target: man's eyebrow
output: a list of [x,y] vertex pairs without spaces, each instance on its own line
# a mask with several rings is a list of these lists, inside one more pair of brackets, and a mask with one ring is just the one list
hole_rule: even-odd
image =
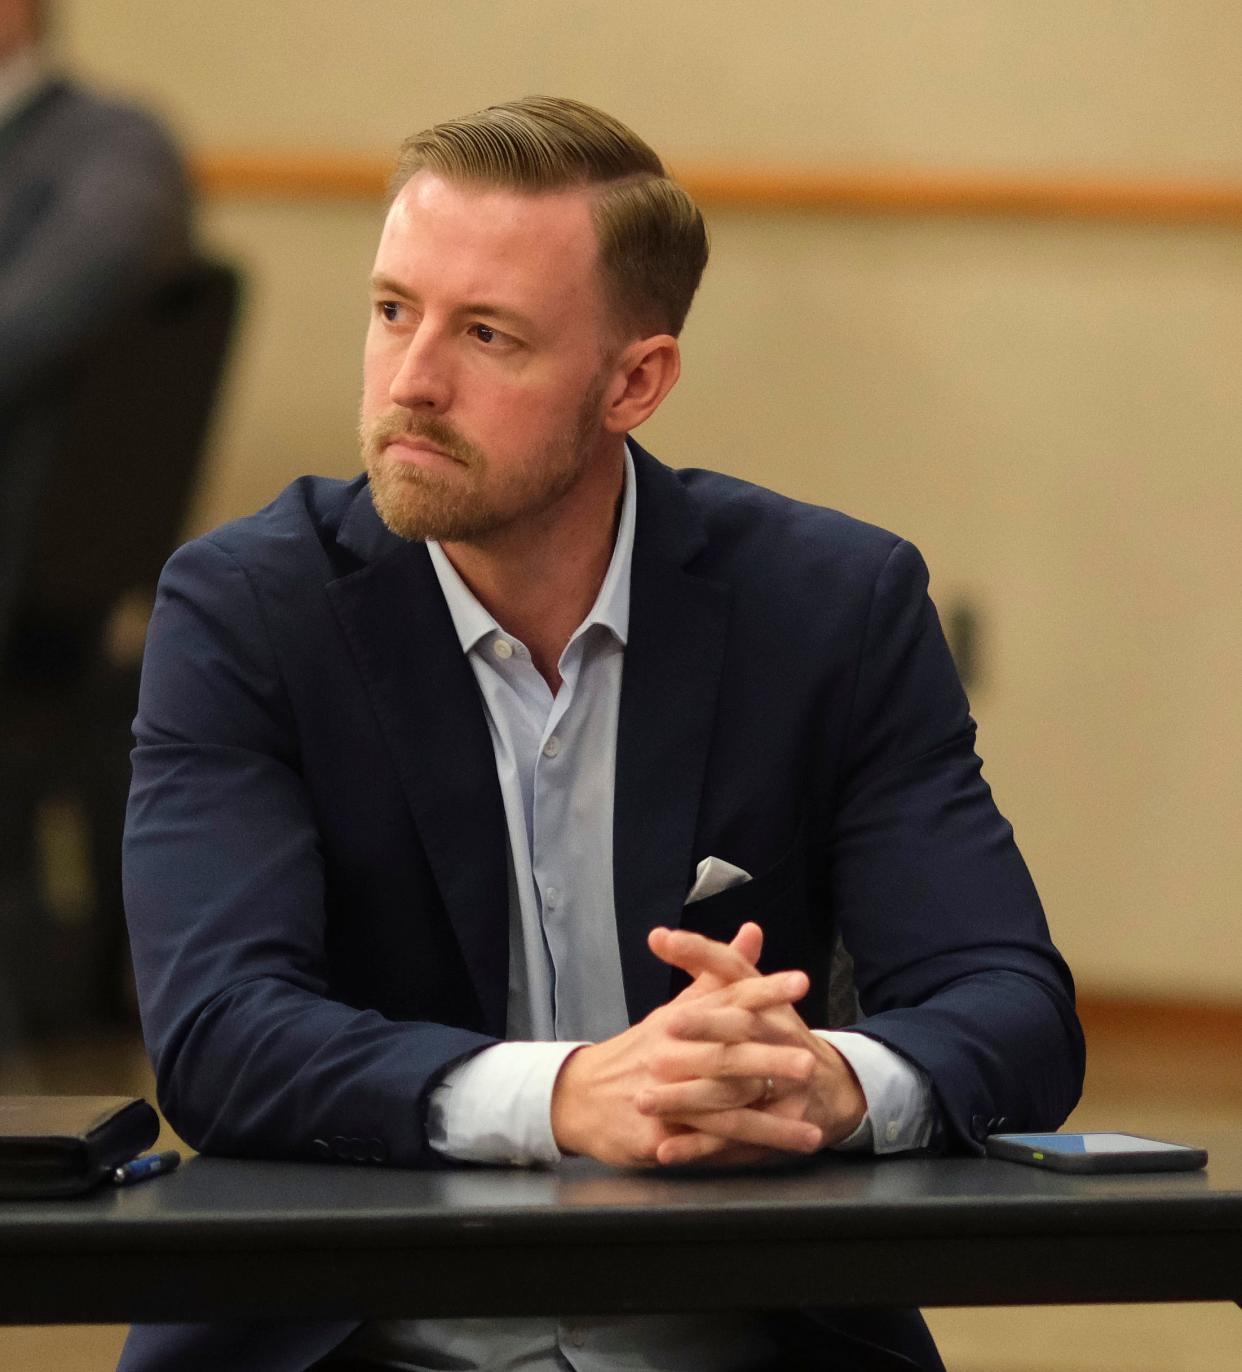
[[524,334],[532,334],[537,331],[533,321],[519,312],[497,304],[482,301],[463,305],[458,312],[467,315],[481,315],[498,320],[514,327]]
[[370,285],[373,291],[402,296],[408,300],[414,297],[400,283],[393,278],[381,273],[375,273],[370,280]]

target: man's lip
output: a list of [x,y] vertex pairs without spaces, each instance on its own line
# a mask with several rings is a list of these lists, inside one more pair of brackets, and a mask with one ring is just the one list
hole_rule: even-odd
[[421,452],[432,453],[453,461],[461,461],[452,454],[425,439],[400,435],[389,440],[387,446],[399,446],[414,452]]

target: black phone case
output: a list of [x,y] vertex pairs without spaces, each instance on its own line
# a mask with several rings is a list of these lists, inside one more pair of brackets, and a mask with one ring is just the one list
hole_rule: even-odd
[[122,1097],[0,1096],[0,1199],[71,1196],[89,1190],[100,1183],[114,1168],[129,1161],[155,1142],[160,1126],[155,1110],[143,1099]]
[[985,1151],[988,1156],[1017,1162],[1046,1169],[1079,1174],[1092,1174],[1197,1170],[1205,1166],[1208,1159],[1206,1150],[1177,1145],[1179,1151],[1154,1151],[1150,1153],[1054,1153],[1046,1150],[1041,1157],[1035,1156],[1031,1145],[1017,1142],[1010,1135],[991,1135],[985,1141]]

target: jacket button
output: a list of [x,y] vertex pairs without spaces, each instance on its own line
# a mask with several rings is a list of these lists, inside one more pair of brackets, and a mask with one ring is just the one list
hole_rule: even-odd
[[352,1138],[350,1141],[351,1159],[355,1162],[362,1163],[367,1161],[369,1156],[369,1150],[367,1141],[359,1138]]
[[977,1140],[981,1140],[985,1138],[988,1131],[987,1122],[982,1114],[975,1114],[971,1116],[970,1125],[971,1136]]
[[378,1138],[371,1138],[367,1140],[369,1151],[370,1160],[377,1163],[381,1163],[387,1160],[387,1149],[383,1141]]
[[333,1153],[329,1144],[325,1139],[317,1138],[312,1141],[312,1151],[315,1157],[319,1160],[325,1161],[330,1160]]
[[331,1150],[333,1155],[340,1160],[348,1160],[350,1156],[349,1142],[344,1136],[334,1136],[331,1141]]

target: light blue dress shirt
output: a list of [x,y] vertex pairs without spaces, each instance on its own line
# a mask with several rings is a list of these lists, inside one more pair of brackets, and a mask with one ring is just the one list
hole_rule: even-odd
[[[629,614],[629,589],[637,500],[632,458],[627,451],[621,512],[613,555],[593,608],[566,644],[558,665],[563,684],[554,696],[523,643],[504,630],[472,594],[436,542],[427,545],[459,638],[474,671],[493,743],[508,837],[510,959],[507,1041],[487,1049],[447,1075],[429,1099],[429,1142],[444,1156],[481,1162],[554,1163],[561,1159],[551,1129],[551,1096],[560,1065],[576,1047],[619,1034],[628,1026],[613,900],[612,834],[617,724]],[[631,1368],[675,1372],[745,1372],[775,1353],[762,1324],[745,1313],[574,1319],[403,1320],[368,1323],[347,1345],[349,1351],[383,1359],[387,1365],[414,1370],[445,1366],[446,1353],[458,1368],[527,1369],[531,1372],[610,1372]],[[840,1147],[896,1151],[925,1145],[933,1123],[929,1088],[921,1072],[883,1045],[849,1031],[816,1031],[844,1055],[860,1081],[868,1106],[865,1122]]]

